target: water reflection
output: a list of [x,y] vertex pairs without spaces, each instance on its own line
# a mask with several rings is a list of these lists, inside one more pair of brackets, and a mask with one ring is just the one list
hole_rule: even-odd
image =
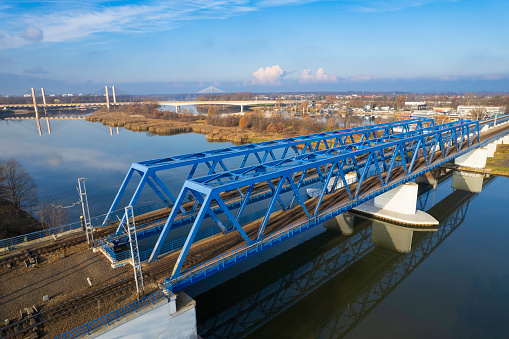
[[[331,338],[342,337],[354,328],[403,280],[421,263],[463,222],[471,200],[476,197],[475,193],[457,190],[451,193],[427,211],[441,222],[437,232],[415,232],[408,244],[408,253],[401,253],[372,243],[371,221],[346,216],[344,225],[336,224],[348,230],[353,224],[352,235],[348,236],[329,230],[306,242],[196,298],[199,334],[208,338],[237,338],[241,337],[266,338],[284,337],[289,338]],[[242,300],[235,300],[230,291],[242,292]],[[494,179],[486,179],[485,185]],[[374,228],[380,227],[376,222]]]
[[483,174],[467,172],[463,171],[454,171],[451,186],[452,188],[475,193],[479,193],[482,191],[484,176]]
[[403,253],[410,253],[412,248],[412,241],[415,232],[430,232],[437,231],[437,228],[432,227],[420,228],[415,228],[393,224],[379,220],[372,220],[372,226],[371,241],[375,244],[391,250]]
[[[39,188],[39,201],[58,199],[63,206],[76,201],[78,197],[76,191],[77,179],[81,177],[87,178],[87,188],[91,214],[95,216],[105,213],[110,206],[122,182],[126,172],[133,162],[182,154],[182,144],[189,153],[228,147],[233,144],[227,142],[210,144],[205,136],[193,133],[162,137],[127,130],[115,127],[111,128],[98,123],[88,122],[82,119],[50,119],[51,135],[43,127],[43,137],[39,136],[35,119],[9,120],[0,120],[0,158],[16,157],[32,176]],[[183,173],[177,171],[160,177],[173,193],[178,193],[185,178]],[[140,197],[138,206],[142,207],[153,202],[158,198],[149,190],[144,190]],[[79,221],[80,210],[78,206],[68,210],[70,215],[70,222]],[[135,184],[127,188],[129,192],[135,191]],[[128,205],[128,199],[119,203],[123,206]]]

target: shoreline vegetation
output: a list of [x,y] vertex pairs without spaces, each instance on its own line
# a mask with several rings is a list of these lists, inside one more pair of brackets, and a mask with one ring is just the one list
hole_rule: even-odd
[[5,239],[41,230],[45,228],[43,224],[28,212],[22,209],[16,207],[14,203],[0,197],[0,239]]
[[496,149],[494,157],[488,158],[486,165],[486,169],[490,171],[489,173],[493,175],[509,177],[509,145],[499,144]]
[[173,135],[183,133],[194,133],[205,134],[208,141],[229,141],[235,144],[240,144],[267,141],[284,138],[328,131],[357,126],[360,124],[361,120],[349,112],[327,117],[325,122],[318,121],[313,117],[306,116],[298,118],[275,114],[269,117],[264,117],[263,108],[257,107],[241,116],[225,114],[214,106],[200,107],[199,112],[207,111],[207,114],[192,114],[185,110],[181,113],[166,111],[160,111],[158,104],[135,104],[110,110],[103,108],[86,117],[86,121],[98,122],[111,127],[122,127],[129,130],[139,132],[147,132],[158,135]]

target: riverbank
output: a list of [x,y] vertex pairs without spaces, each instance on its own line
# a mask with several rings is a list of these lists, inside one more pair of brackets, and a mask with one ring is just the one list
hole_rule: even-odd
[[86,121],[97,122],[114,127],[122,127],[131,131],[144,132],[148,132],[159,135],[172,135],[182,133],[198,133],[207,135],[208,141],[230,141],[237,144],[266,141],[292,136],[282,133],[258,133],[237,127],[224,127],[208,125],[206,121],[200,120],[192,122],[183,122],[171,120],[154,119],[148,118],[140,114],[131,114],[124,112],[110,112],[98,111],[93,114],[86,117]]
[[486,169],[490,170],[490,174],[509,177],[509,145],[499,144],[497,147],[494,157],[487,158]]
[[41,230],[43,229],[43,224],[25,211],[15,207],[13,203],[1,198],[0,199],[0,239],[8,238]]

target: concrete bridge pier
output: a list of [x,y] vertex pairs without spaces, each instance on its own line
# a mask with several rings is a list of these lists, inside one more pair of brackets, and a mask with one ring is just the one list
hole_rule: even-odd
[[451,184],[451,188],[458,189],[464,191],[475,193],[480,193],[482,190],[484,175],[483,174],[461,171],[454,171]]
[[421,184],[430,185],[436,188],[438,184],[438,178],[446,174],[449,170],[445,168],[441,167],[434,169],[423,174],[419,176],[415,179],[416,184]]
[[336,217],[331,219],[324,222],[324,227],[331,230],[341,233],[345,235],[353,235],[354,222],[355,216],[347,212],[341,214]]
[[481,147],[483,148],[478,148],[456,158],[454,163],[459,166],[468,167],[477,169],[481,169],[485,168],[488,155],[489,151],[489,147]]
[[373,220],[372,227],[371,237],[371,241],[375,244],[383,247],[403,253],[410,253],[414,231],[411,229],[395,225],[379,220]]
[[408,182],[378,196],[373,199],[354,208],[354,212],[367,217],[386,220],[400,224],[422,226],[438,225],[438,221],[430,215],[417,209],[418,184],[412,182]]

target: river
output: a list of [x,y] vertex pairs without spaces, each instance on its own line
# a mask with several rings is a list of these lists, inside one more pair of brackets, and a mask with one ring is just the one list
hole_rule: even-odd
[[[421,232],[415,234],[411,253],[399,253],[374,244],[370,241],[372,221],[356,219],[353,235],[348,236],[317,227],[246,262],[241,266],[227,270],[185,290],[197,300],[198,333],[205,338],[247,337],[258,338],[385,338],[404,337],[509,338],[509,264],[508,195],[509,179],[501,177],[487,180],[481,194],[464,194],[451,188],[451,179],[444,180],[436,189],[428,189],[420,198],[420,208],[441,215],[439,232]],[[51,120],[51,135],[44,129],[46,121],[42,119],[43,135],[38,135],[35,120],[0,121],[0,158],[16,157],[31,174],[38,186],[40,200],[54,200],[65,206],[70,206],[78,200],[76,189],[78,177],[86,177],[91,214],[97,216],[106,213],[132,162],[227,147],[232,143],[209,143],[204,135],[192,134],[160,136],[115,129],[82,120]],[[159,175],[176,196],[183,181],[184,170]],[[153,204],[156,197],[145,191],[140,198],[140,206]],[[68,207],[69,221],[75,221],[81,213],[81,206]],[[448,209],[449,200],[457,200],[461,201],[452,209]]]

